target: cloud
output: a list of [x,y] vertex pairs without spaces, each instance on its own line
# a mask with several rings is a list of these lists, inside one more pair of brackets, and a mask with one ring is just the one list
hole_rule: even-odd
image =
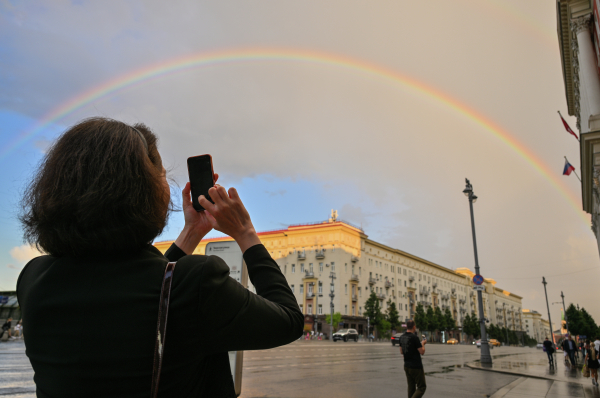
[[282,190],[272,191],[265,191],[270,197],[279,196],[283,196],[286,194],[287,190],[283,189]]
[[7,267],[13,269],[21,269],[21,268],[16,266],[13,264],[8,264]]
[[26,244],[21,246],[13,247],[9,252],[12,257],[16,260],[23,263],[27,262],[30,260],[43,254],[34,247]]

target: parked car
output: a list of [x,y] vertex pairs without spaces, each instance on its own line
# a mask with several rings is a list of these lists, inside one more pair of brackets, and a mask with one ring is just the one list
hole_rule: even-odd
[[454,338],[449,338],[451,339],[448,339],[446,343],[449,344],[454,345],[458,344],[458,340]]
[[543,348],[543,343],[540,342],[539,344],[538,342],[536,348],[541,349]]
[[475,343],[477,347],[477,348],[481,348],[481,340],[477,340]]
[[495,346],[501,346],[501,343],[496,339],[490,339],[489,342],[490,345]]
[[332,335],[334,343],[338,340],[342,340],[345,342],[349,340],[353,340],[357,343],[359,337],[358,332],[354,329],[342,329]]
[[391,336],[391,342],[394,347],[396,344],[400,344],[400,342],[399,341],[402,334],[400,333],[396,334]]

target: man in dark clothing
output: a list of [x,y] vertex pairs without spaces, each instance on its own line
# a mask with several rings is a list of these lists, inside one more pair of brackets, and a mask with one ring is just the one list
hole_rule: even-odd
[[553,343],[546,337],[544,342],[543,343],[544,349],[548,356],[550,367],[554,367],[554,359],[553,355],[555,350],[554,347]]
[[11,334],[11,324],[12,318],[8,318],[6,322],[5,322],[2,327],[2,331],[0,334],[0,338],[6,332],[8,332],[8,337],[12,337]]
[[400,338],[400,352],[404,357],[404,367],[407,379],[408,387],[408,398],[419,398],[423,396],[426,390],[426,384],[424,371],[421,358],[425,351],[424,345],[426,344],[426,340],[420,341],[416,334],[416,327],[414,321],[411,320],[406,322],[407,330]]
[[562,347],[564,352],[566,352],[569,357],[570,361],[573,366],[575,366],[575,355],[577,351],[577,347],[576,343],[572,339],[570,335],[567,335],[567,339],[563,341]]

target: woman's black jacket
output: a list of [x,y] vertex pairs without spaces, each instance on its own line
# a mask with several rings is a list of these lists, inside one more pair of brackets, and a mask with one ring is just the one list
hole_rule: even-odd
[[26,352],[33,367],[38,397],[150,397],[150,389],[160,289],[167,260],[177,262],[173,280],[159,397],[234,397],[233,384],[227,351],[267,349],[287,344],[300,337],[303,329],[303,317],[296,300],[278,266],[263,245],[252,246],[244,254],[250,279],[256,289],[256,295],[229,277],[229,267],[217,256],[187,255],[174,245],[163,255],[154,247],[149,245],[137,253],[117,258],[78,259],[66,257],[41,256],[30,261],[22,271],[17,284],[17,295],[22,310]]

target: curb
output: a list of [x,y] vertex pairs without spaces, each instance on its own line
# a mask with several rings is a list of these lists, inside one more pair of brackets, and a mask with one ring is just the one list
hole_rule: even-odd
[[488,369],[484,368],[474,365],[469,364],[465,364],[465,366],[471,369],[478,370],[493,372],[511,375],[522,377],[554,381],[575,383],[583,385],[583,382],[576,379],[570,381],[554,378],[544,376],[534,375],[530,375],[521,373],[502,370],[494,369]]

